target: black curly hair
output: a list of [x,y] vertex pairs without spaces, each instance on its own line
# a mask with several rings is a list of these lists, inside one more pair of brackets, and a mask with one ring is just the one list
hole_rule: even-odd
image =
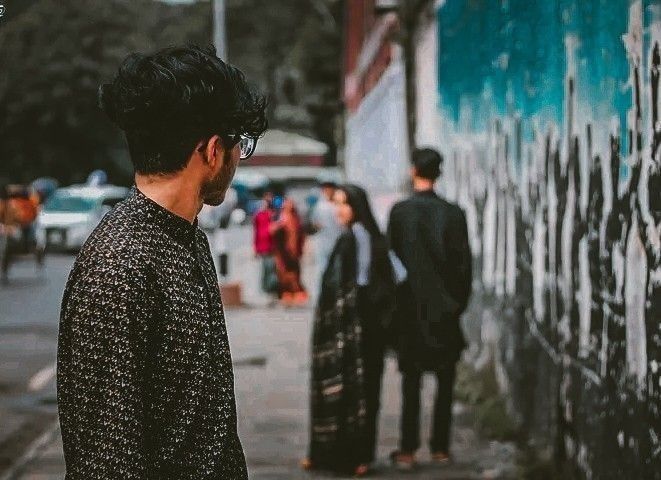
[[137,172],[143,174],[162,174],[175,173],[185,167],[195,146],[201,141],[217,134],[222,138],[226,148],[232,148],[241,134],[258,139],[267,128],[265,98],[249,87],[242,72],[218,58],[214,47],[187,45],[166,48],[149,55],[133,53],[125,59],[111,83],[103,84],[99,89],[99,103],[101,108],[115,124],[125,132],[132,161]]

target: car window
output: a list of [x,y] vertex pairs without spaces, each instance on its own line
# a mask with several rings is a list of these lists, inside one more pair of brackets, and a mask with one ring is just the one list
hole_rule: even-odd
[[98,203],[95,199],[66,195],[61,195],[55,194],[44,205],[43,210],[47,212],[83,213],[92,211],[97,207]]

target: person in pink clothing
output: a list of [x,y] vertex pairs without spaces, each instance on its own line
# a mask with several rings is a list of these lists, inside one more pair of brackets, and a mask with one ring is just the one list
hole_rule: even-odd
[[272,207],[273,196],[271,192],[266,192],[263,197],[261,208],[254,216],[254,250],[255,256],[261,258],[262,268],[261,288],[264,292],[274,295],[278,294],[279,288],[274,257],[274,244],[272,234],[272,225],[274,221],[275,212]]

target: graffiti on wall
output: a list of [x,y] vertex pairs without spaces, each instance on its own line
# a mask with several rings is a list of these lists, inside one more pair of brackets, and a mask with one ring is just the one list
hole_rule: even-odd
[[[483,289],[493,300],[494,310],[517,304],[510,322],[520,322],[533,344],[550,358],[554,371],[534,371],[535,382],[555,377],[551,393],[557,395],[557,417],[553,418],[565,455],[583,476],[590,478],[657,478],[661,469],[661,212],[661,5],[654,1],[600,0],[502,1],[448,0],[438,11],[438,78],[443,144],[454,187],[449,190],[466,212]],[[526,361],[515,354],[506,360],[510,365]]]

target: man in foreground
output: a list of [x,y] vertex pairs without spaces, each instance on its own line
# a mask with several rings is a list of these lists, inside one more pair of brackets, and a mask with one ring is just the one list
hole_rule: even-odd
[[68,480],[247,479],[246,463],[238,436],[231,356],[218,284],[206,236],[198,229],[196,217],[203,204],[220,205],[240,159],[249,156],[266,126],[263,98],[249,89],[241,72],[217,59],[214,50],[195,47],[172,47],[150,55],[130,54],[111,83],[100,87],[100,107],[125,133],[135,171],[135,185],[128,198],[107,215],[82,248],[69,277],[62,304],[58,353],[58,403]]
[[415,453],[420,444],[420,401],[421,377],[424,372],[434,373],[437,378],[437,390],[430,447],[433,461],[441,463],[449,460],[449,445],[453,387],[457,362],[466,344],[460,326],[460,315],[465,310],[471,291],[471,257],[465,218],[461,209],[437,196],[432,187],[440,175],[442,158],[435,150],[423,149],[414,152],[412,174],[415,193],[408,199],[395,205],[391,211],[388,230],[392,248],[407,269],[408,279],[399,289],[397,297],[398,348],[403,394],[400,450],[392,454],[392,461],[402,469],[412,468],[415,462]]

